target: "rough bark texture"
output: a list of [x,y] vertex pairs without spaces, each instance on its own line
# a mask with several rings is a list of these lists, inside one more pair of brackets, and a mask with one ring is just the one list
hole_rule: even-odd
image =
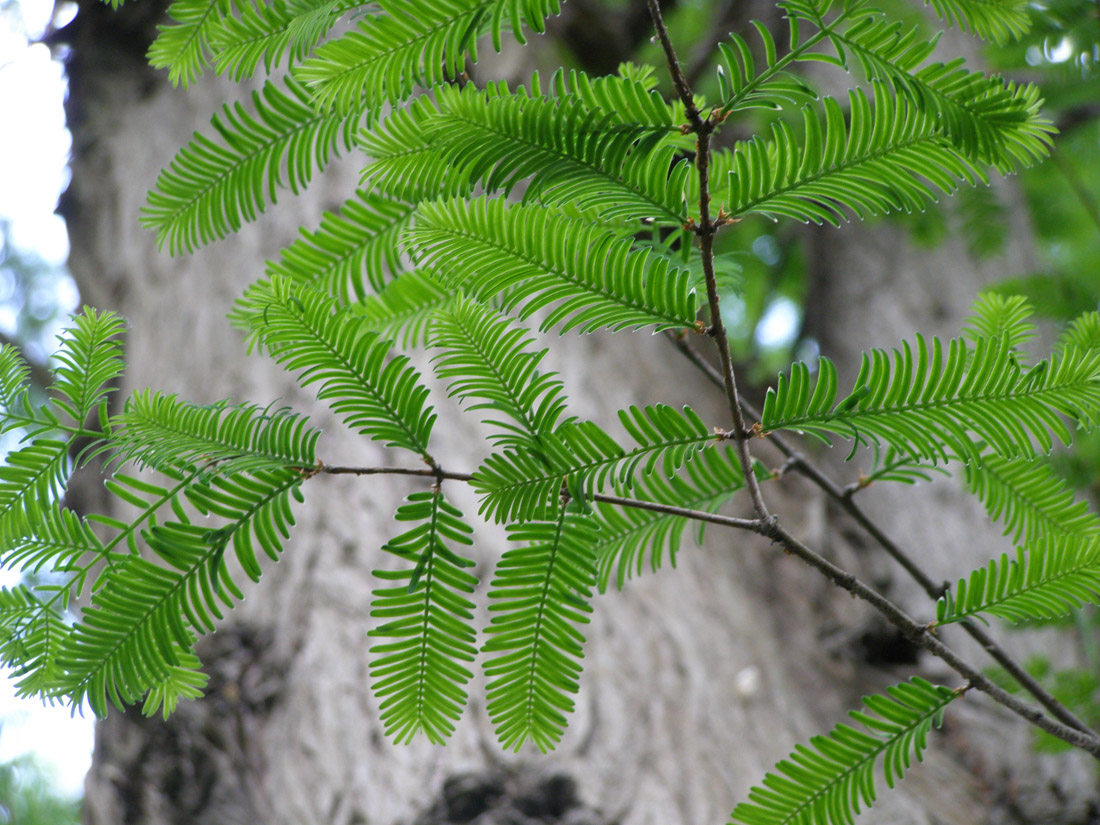
[[[867,611],[768,545],[742,534],[712,530],[705,551],[683,550],[677,571],[665,570],[597,600],[578,708],[562,746],[552,755],[500,753],[477,701],[449,747],[396,747],[383,739],[368,681],[370,570],[387,563],[377,548],[395,532],[390,513],[413,485],[390,479],[319,478],[311,481],[288,552],[219,631],[199,646],[213,676],[208,698],[185,706],[167,722],[116,712],[98,726],[95,761],[87,783],[85,821],[91,825],[389,825],[399,823],[717,825],[772,764],[799,742],[839,721],[860,696],[918,672],[951,685],[960,681],[941,666],[895,644]],[[122,25],[88,3],[72,29],[73,184],[65,203],[73,239],[72,266],[90,303],[119,310],[131,318],[129,388],[154,386],[201,402],[225,397],[319,408],[270,362],[248,357],[223,317],[234,299],[277,249],[351,191],[357,178],[355,160],[336,165],[303,198],[286,200],[255,226],[194,256],[170,260],[136,222],[139,208],[160,167],[222,100],[242,94],[225,83],[205,80],[186,93],[171,89],[140,60],[153,20],[128,4]],[[1055,759],[1034,756],[1024,725],[975,695],[950,714],[926,761],[867,821],[899,823],[1089,822],[1094,767],[1081,755]],[[891,343],[914,329],[953,332],[977,288],[1003,261],[979,273],[955,250],[914,252],[896,227],[816,233],[814,327],[826,351],[848,364],[857,349]],[[610,411],[635,402],[689,403],[724,426],[719,397],[659,339],[622,335],[566,338],[555,356],[579,415],[608,421]],[[982,515],[952,487],[872,491],[874,511],[939,576],[954,575],[978,562],[991,548]],[[767,490],[772,507],[810,543],[858,569],[924,616],[931,609],[848,523],[796,478]],[[473,468],[479,429],[449,412],[437,425],[437,457],[449,469]],[[364,464],[382,462],[382,454],[318,410],[325,461]],[[483,531],[476,551],[483,580],[503,547],[499,532]],[[453,489],[468,514],[477,510],[463,490]]]

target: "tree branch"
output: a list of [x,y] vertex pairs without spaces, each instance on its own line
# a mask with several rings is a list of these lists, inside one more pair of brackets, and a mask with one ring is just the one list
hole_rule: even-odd
[[699,178],[700,221],[695,230],[700,240],[701,257],[707,291],[711,327],[707,331],[714,339],[722,366],[723,383],[728,407],[733,420],[736,446],[747,488],[757,517],[765,521],[771,517],[764,502],[759,484],[752,470],[752,460],[746,440],[749,436],[741,409],[728,339],[720,311],[720,301],[714,268],[713,239],[720,225],[711,219],[709,184],[710,138],[718,123],[710,117],[704,118],[696,106],[689,86],[678,61],[656,0],[646,0],[678,95],[684,104],[691,131],[697,134],[696,161]]
[[[835,502],[874,539],[887,554],[913,578],[932,599],[937,600],[950,589],[949,582],[935,582],[856,504],[846,488],[841,487],[779,434],[773,433],[766,439],[788,458],[786,466],[804,476]],[[968,620],[958,624],[969,635],[1031,695],[1056,718],[1072,728],[1091,735],[1095,735],[1091,728],[1054,697],[979,626]],[[720,388],[723,384],[721,374],[681,337],[669,336],[675,346],[713,383]],[[760,421],[760,412],[742,398],[741,403],[745,413]]]
[[[1100,738],[1086,728],[1058,724],[997,686],[936,638],[926,625],[919,624],[892,602],[860,581],[856,576],[836,566],[793,537],[773,519],[743,519],[675,506],[605,494],[594,494],[590,500],[621,506],[646,510],[758,533],[779,544],[789,553],[798,557],[820,572],[833,583],[871,605],[913,642],[942,660],[979,690],[1048,733],[1085,750],[1100,760]],[[440,468],[362,467],[335,466],[321,463],[313,468],[298,468],[315,476],[319,474],[338,475],[400,475],[470,482],[472,474],[446,471]],[[990,639],[987,644],[996,647]]]

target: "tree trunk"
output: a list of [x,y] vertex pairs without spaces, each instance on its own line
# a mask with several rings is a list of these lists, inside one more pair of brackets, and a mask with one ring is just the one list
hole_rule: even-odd
[[[389,480],[322,477],[310,481],[286,555],[199,650],[212,676],[207,698],[185,705],[167,721],[114,712],[97,727],[95,760],[87,782],[85,821],[90,825],[341,825],[439,822],[718,825],[779,757],[841,719],[860,696],[919,673],[952,686],[960,681],[937,661],[898,654],[867,611],[795,561],[747,534],[710,530],[705,550],[683,549],[677,570],[648,574],[597,600],[577,709],[562,745],[552,755],[502,753],[476,700],[446,749],[419,742],[401,748],[384,739],[367,682],[372,569],[387,563],[378,549],[395,531],[391,512],[416,485]],[[347,432],[271,362],[249,356],[223,316],[266,259],[350,194],[358,177],[355,158],[335,164],[303,197],[282,202],[258,224],[193,256],[170,260],[138,224],[138,210],[158,171],[194,129],[203,129],[218,103],[242,93],[227,83],[206,79],[186,92],[171,89],[142,60],[154,20],[149,2],[123,6],[118,16],[88,0],[70,30],[70,126],[74,134],[73,181],[64,203],[72,237],[72,268],[89,303],[123,312],[130,320],[128,389],[153,386],[202,403],[222,398],[289,404],[310,412],[325,431],[319,453],[330,463],[382,463],[380,450]],[[1084,755],[1039,758],[1030,750],[1024,724],[976,695],[950,714],[925,761],[867,820],[898,823],[1084,822],[1094,774]],[[813,327],[826,352],[850,364],[857,349],[890,343],[915,329],[951,332],[996,262],[980,273],[954,250],[911,252],[896,226],[818,232]],[[719,426],[728,426],[719,396],[659,337],[621,335],[566,336],[554,353],[578,415],[608,422],[617,408],[643,403],[690,404]],[[935,577],[956,575],[990,554],[985,518],[951,486],[873,491],[875,515],[912,549],[943,548],[922,560]],[[930,616],[930,602],[920,597],[803,480],[790,479],[767,490],[772,508],[813,545],[856,567],[905,601],[918,616]],[[472,470],[480,433],[470,417],[444,411],[436,427],[442,465]],[[480,530],[477,571],[484,582],[503,547],[501,531]],[[477,507],[466,491],[448,483],[448,490],[472,519]]]

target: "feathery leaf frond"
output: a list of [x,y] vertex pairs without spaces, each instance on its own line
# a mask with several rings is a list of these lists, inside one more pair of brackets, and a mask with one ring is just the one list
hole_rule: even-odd
[[517,750],[529,739],[544,752],[552,749],[560,739],[574,705],[569,695],[578,692],[584,637],[577,625],[587,624],[595,572],[593,545],[596,537],[595,526],[585,514],[563,507],[554,521],[527,521],[509,526],[509,539],[526,544],[507,550],[497,566],[489,595],[492,618],[484,633],[489,637],[481,650],[494,655],[485,664],[487,709],[503,748]]
[[140,467],[171,468],[183,471],[198,469],[205,473],[226,474],[287,467],[309,468],[315,463],[315,445],[321,431],[308,427],[307,418],[285,408],[261,407],[252,404],[231,405],[226,400],[202,406],[182,401],[175,396],[147,390],[134,393],[127,401],[124,411],[112,419],[112,460],[119,463],[132,462]]
[[0,664],[13,669],[18,696],[49,698],[52,687],[58,676],[57,655],[69,631],[69,623],[62,614],[62,609],[46,603],[31,589],[23,585],[10,588],[0,588]]
[[238,2],[239,16],[225,16],[210,32],[209,41],[215,69],[220,74],[227,74],[237,83],[252,76],[261,63],[269,76],[281,63],[286,54],[288,66],[300,62],[343,15],[359,5],[353,0],[274,0],[267,2]]
[[953,454],[965,460],[981,459],[981,441],[997,454],[1006,457],[1031,456],[1051,448],[1054,436],[1069,444],[1071,432],[1059,414],[1076,418],[1080,426],[1091,428],[1100,420],[1100,351],[1089,353],[1071,349],[1024,372],[1013,356],[1007,338],[980,339],[972,353],[964,339],[952,339],[945,348],[936,337],[929,342],[918,334],[915,349],[903,341],[903,351],[893,350],[893,360],[883,349],[864,355],[852,394],[837,402],[837,368],[826,358],[819,360],[818,379],[812,390],[809,369],[800,362],[767,393],[761,423],[764,430],[789,429],[801,431],[828,441],[827,433],[836,433],[859,442],[881,442],[912,456],[945,461]]
[[247,297],[253,334],[279,364],[291,371],[301,371],[297,379],[303,387],[320,380],[322,385],[317,398],[328,401],[334,412],[343,416],[348,425],[375,439],[425,456],[435,414],[427,403],[428,391],[405,355],[389,358],[391,343],[365,330],[356,315],[348,310],[339,308],[335,300],[314,289],[297,285],[284,279],[277,278],[252,285]]
[[279,262],[267,262],[266,273],[269,277],[280,276],[302,283],[309,283],[346,303],[365,300],[368,295],[381,291],[388,280],[404,270],[399,241],[402,232],[408,224],[416,206],[360,191],[342,205],[338,213],[325,212],[319,228],[311,232],[302,231],[300,238],[282,251]]
[[497,446],[522,448],[552,432],[567,408],[563,385],[556,373],[540,373],[538,367],[548,350],[526,351],[534,343],[524,330],[488,307],[461,298],[448,312],[439,315],[434,325],[430,345],[444,351],[432,359],[436,374],[443,379],[451,379],[447,393],[464,400],[476,399],[470,410],[491,410],[496,416],[485,420],[500,431],[489,437]]
[[[639,508],[625,507],[598,501],[593,503],[593,520],[599,529],[594,545],[600,593],[606,591],[615,569],[615,585],[621,590],[629,577],[642,574],[648,552],[650,570],[657,572],[667,551],[669,563],[674,566],[684,531],[693,524],[688,518]],[[744,479],[735,449],[729,448],[703,450],[685,466],[685,473],[667,477],[656,474],[643,477],[632,491],[634,497],[645,501],[708,512],[714,512],[744,486]],[[701,543],[705,522],[697,522],[696,539]],[[762,480],[769,475],[762,465],[756,465],[757,476]]]
[[959,580],[953,592],[948,593],[937,602],[937,624],[956,622],[985,613],[1013,621],[1059,617],[1083,605],[1100,601],[1100,537],[1092,533],[1085,535],[1049,535],[1025,547],[1017,548],[1015,559],[1005,554],[972,572],[968,578]]
[[720,111],[724,114],[756,108],[774,109],[784,105],[799,106],[817,98],[816,92],[802,79],[786,70],[787,66],[825,36],[820,34],[801,44],[798,17],[792,15],[790,19],[790,50],[780,59],[775,41],[767,27],[756,21],[751,21],[764,48],[764,64],[759,66],[748,41],[739,34],[731,33],[728,42],[719,42],[718,47],[722,58],[718,66],[719,98],[725,102]]
[[673,127],[622,123],[623,113],[610,114],[575,97],[550,98],[485,94],[469,86],[462,90],[437,89],[440,113],[430,121],[428,139],[451,163],[467,172],[472,181],[481,182],[487,192],[508,194],[518,182],[531,178],[524,195],[525,202],[577,203],[606,219],[644,219],[679,227],[688,217],[683,194],[693,167],[689,161],[673,162],[676,149],[667,139]]
[[1033,310],[1026,298],[1016,295],[1003,295],[992,292],[981,293],[975,302],[962,330],[963,334],[972,342],[976,344],[982,338],[990,339],[1003,335],[1007,337],[1010,350],[1019,358],[1021,348],[1036,334],[1036,327],[1030,320]]
[[643,251],[632,251],[630,242],[613,233],[561,216],[538,205],[509,205],[505,201],[481,198],[469,201],[455,199],[421,204],[409,236],[415,259],[438,266],[434,271],[447,283],[485,301],[502,294],[506,309],[518,308],[521,319],[554,304],[539,328],[545,330],[560,324],[563,331],[575,328],[587,333],[605,327],[614,330],[652,326],[657,330],[695,327],[696,299],[687,271],[671,268],[667,260]]
[[1071,349],[1077,349],[1083,351],[1093,351],[1100,350],[1100,312],[1092,311],[1080,315],[1072,321],[1059,337],[1055,347],[1057,352],[1061,352]]
[[749,790],[750,802],[738,804],[730,821],[757,825],[850,825],[862,806],[870,807],[876,799],[875,768],[881,756],[887,786],[892,788],[909,768],[913,759],[921,760],[930,730],[940,725],[946,706],[962,693],[915,678],[886,689],[886,694],[863,697],[865,711],[852,711],[849,716],[866,728],[866,732],[845,724],[837,725],[828,735],[812,737],[808,746],[798,746],[787,759],[776,764],[776,773],[768,773],[761,785]]
[[387,197],[413,203],[449,196],[467,195],[472,189],[472,184],[440,151],[434,139],[437,130],[431,125],[441,116],[438,103],[430,96],[420,96],[403,108],[391,113],[382,123],[360,133],[357,138],[358,147],[372,159],[362,169],[361,180],[363,187]]
[[149,49],[147,57],[151,66],[155,68],[168,68],[171,85],[190,85],[208,63],[211,36],[225,18],[231,16],[232,0],[173,0],[167,12],[173,23],[158,26],[158,35]]
[[463,663],[475,660],[477,635],[472,626],[474,604],[465,596],[474,592],[478,579],[466,570],[475,563],[455,553],[447,543],[470,545],[472,529],[462,521],[462,513],[444,500],[440,491],[413,493],[395,514],[398,522],[417,522],[416,526],[386,544],[383,549],[413,565],[399,570],[375,570],[376,576],[395,585],[374,591],[371,616],[387,619],[386,623],[371,631],[370,635],[394,640],[371,647],[373,690],[381,702],[381,717],[387,734],[399,743],[408,742],[421,731],[433,742],[442,745],[452,732],[467,700],[465,685],[474,675]]
[[189,251],[237,231],[244,222],[253,220],[264,211],[267,202],[276,203],[278,188],[288,188],[297,195],[312,178],[315,167],[324,168],[340,145],[350,149],[362,112],[356,111],[346,114],[329,114],[316,112],[307,92],[293,78],[287,77],[285,93],[270,81],[252,97],[256,113],[250,115],[240,103],[228,104],[210,121],[221,142],[197,133],[161,173],[142,210],[142,225],[156,230],[158,245],[167,244],[172,254]]
[[619,412],[620,421],[638,446],[625,450],[592,421],[570,421],[559,426],[552,434],[541,436],[537,446],[511,449],[489,456],[473,476],[473,488],[482,495],[481,514],[500,522],[526,520],[550,521],[557,517],[562,490],[566,485],[572,498],[582,500],[611,482],[628,488],[639,469],[648,476],[659,467],[662,474],[670,476],[689,459],[719,438],[690,408],[684,407],[682,412],[670,407],[659,405],[645,408],[632,407]]
[[838,64],[848,70],[846,52],[852,53],[869,79],[885,81],[918,108],[937,120],[944,136],[958,149],[974,161],[995,166],[1001,173],[1008,173],[1018,166],[1027,166],[1048,154],[1052,125],[1041,116],[1038,89],[1032,85],[1020,85],[964,69],[962,58],[946,63],[932,63],[919,68],[933,52],[936,40],[927,38],[916,28],[905,29],[900,23],[889,23],[881,19],[877,10],[865,4],[852,15],[855,24],[844,32],[830,31],[829,38],[839,54]]
[[42,507],[35,520],[33,532],[28,533],[6,545],[0,560],[0,568],[34,574],[42,572],[68,572],[76,569],[78,562],[89,555],[100,559],[103,555],[103,544],[85,521],[70,510],[55,505]]
[[[196,633],[213,631],[214,619],[222,616],[221,605],[232,606],[229,594],[241,599],[239,588],[231,580],[223,556],[231,541],[247,574],[254,579],[260,574],[251,543],[257,540],[269,556],[277,556],[293,522],[289,499],[300,498],[301,474],[290,469],[245,476],[215,478],[209,486],[191,488],[192,500],[204,512],[211,512],[229,521],[221,529],[182,521],[154,526],[145,536],[160,563],[132,554],[108,573],[103,587],[93,594],[92,603],[65,642],[58,658],[64,670],[57,689],[76,706],[86,699],[98,717],[106,714],[108,700],[120,709],[157,686],[153,702],[170,703],[182,696],[192,696],[201,677],[195,673],[181,674],[199,663],[190,654]],[[145,713],[154,713],[158,705],[146,702]]]
[[925,0],[926,5],[931,5],[938,17],[950,26],[958,25],[959,28],[998,45],[1003,45],[1026,34],[1031,26],[1027,0]]
[[456,78],[465,71],[467,57],[477,63],[476,41],[484,34],[492,33],[494,49],[501,49],[501,31],[507,21],[516,40],[524,44],[524,26],[538,33],[544,31],[545,19],[560,12],[558,0],[527,0],[523,3],[501,0],[379,0],[376,5],[381,13],[366,16],[353,31],[318,48],[314,56],[301,64],[296,76],[308,86],[322,108],[349,111],[362,104],[374,108],[406,99],[417,85],[431,87]]
[[108,312],[99,313],[86,306],[60,337],[60,347],[53,357],[54,363],[51,368],[54,378],[51,388],[54,394],[53,403],[65,411],[77,426],[82,426],[87,418],[106,398],[113,389],[110,384],[122,374],[124,367],[120,337],[125,329],[125,322],[116,314]]
[[42,438],[8,454],[0,466],[0,547],[9,548],[18,540],[32,531],[32,525],[37,525],[44,520],[44,513],[56,505],[63,495],[70,469],[67,442]]
[[733,216],[756,213],[776,217],[784,216],[808,222],[840,224],[851,212],[861,218],[896,210],[919,211],[936,198],[935,189],[951,194],[961,181],[986,182],[985,174],[945,140],[937,119],[903,98],[892,98],[883,84],[876,84],[874,107],[860,90],[850,92],[850,124],[846,124],[840,105],[830,97],[823,100],[824,123],[814,106],[803,108],[804,135],[800,140],[783,120],[773,126],[771,140],[758,137],[735,146],[726,211]]
[[32,407],[30,398],[31,376],[30,366],[17,348],[9,344],[0,345],[0,434],[17,427],[40,424],[38,413]]
[[[618,68],[618,74],[593,78],[582,71],[558,69],[547,83],[546,98],[573,98],[581,102],[589,110],[599,110],[620,125],[637,125],[660,130],[678,130],[685,117],[682,103],[678,101],[668,102],[656,91],[653,67],[624,64]],[[537,71],[531,80],[532,96],[538,98],[542,93]],[[630,75],[631,71],[639,73],[637,77]]]
[[966,481],[970,491],[977,495],[993,519],[1004,522],[1006,535],[1012,534],[1012,542],[1032,543],[1046,535],[1071,534],[1091,534],[1100,532],[1100,518],[1091,512],[1086,502],[1074,500],[1073,494],[1046,463],[1025,459],[1005,459],[995,456],[985,456],[966,465]]
[[457,298],[453,292],[443,289],[437,278],[431,276],[429,270],[413,270],[402,274],[388,283],[378,294],[367,297],[361,304],[352,307],[352,311],[361,321],[366,330],[379,333],[382,337],[397,341],[403,349],[425,345],[437,316],[450,308]]

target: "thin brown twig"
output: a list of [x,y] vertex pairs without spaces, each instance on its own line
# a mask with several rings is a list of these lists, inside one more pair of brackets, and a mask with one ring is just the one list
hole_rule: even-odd
[[[842,488],[803,454],[776,432],[766,438],[786,457],[784,471],[794,470],[804,476],[833,500],[877,542],[881,548],[913,578],[932,599],[938,599],[948,591],[950,583],[933,581],[900,546],[888,536],[857,504],[847,488]],[[1095,735],[1091,728],[1054,697],[979,626],[970,621],[959,622],[963,630],[969,635],[1030,694],[1055,717],[1067,725],[1084,733]],[[674,344],[715,386],[722,387],[722,376],[686,341],[671,335]],[[747,415],[759,421],[761,413],[745,400],[741,398],[742,407]]]
[[862,582],[854,575],[837,567],[800,542],[773,520],[757,524],[756,531],[780,544],[786,550],[816,569],[836,585],[869,604],[902,632],[905,637],[934,655],[970,682],[973,687],[985,693],[1000,704],[1046,732],[1084,750],[1100,760],[1100,736],[1052,721],[1039,710],[1021,701],[988,679],[935,637],[927,626],[916,622],[897,606]]
[[[795,539],[773,519],[743,519],[675,506],[604,494],[594,494],[591,500],[656,512],[758,533],[782,545],[787,552],[797,556],[817,569],[836,585],[867,602],[881,613],[913,642],[937,656],[980,690],[1045,731],[1100,758],[1100,739],[1087,730],[1082,731],[1055,723],[1038,711],[1017,699],[995,685],[932,635],[927,626],[919,624],[886,598],[864,584],[855,576],[837,567]],[[322,464],[301,470],[318,474],[359,476],[389,474],[470,482],[473,478],[472,474],[447,471],[440,468],[364,467],[335,466]]]
[[711,326],[707,331],[715,341],[722,367],[723,384],[728,407],[733,420],[736,448],[754,511],[761,520],[771,517],[763,499],[761,489],[753,471],[753,463],[746,439],[751,435],[746,428],[740,404],[728,339],[720,311],[720,301],[714,268],[713,239],[720,226],[711,218],[709,184],[710,140],[717,123],[709,117],[704,118],[695,104],[692,93],[673,48],[657,0],[646,1],[678,95],[683,103],[690,128],[697,135],[696,162],[699,178],[699,194],[700,218],[695,231],[700,240],[701,257],[708,299]]
[[[437,471],[426,468],[335,466],[322,464],[318,467],[300,469],[316,474],[365,476],[370,475],[399,475],[469,482],[473,480],[473,474],[447,471],[442,469]],[[594,493],[588,498],[593,501],[697,520],[699,511],[672,505],[600,493]],[[752,530],[755,520],[724,517],[722,525]]]

